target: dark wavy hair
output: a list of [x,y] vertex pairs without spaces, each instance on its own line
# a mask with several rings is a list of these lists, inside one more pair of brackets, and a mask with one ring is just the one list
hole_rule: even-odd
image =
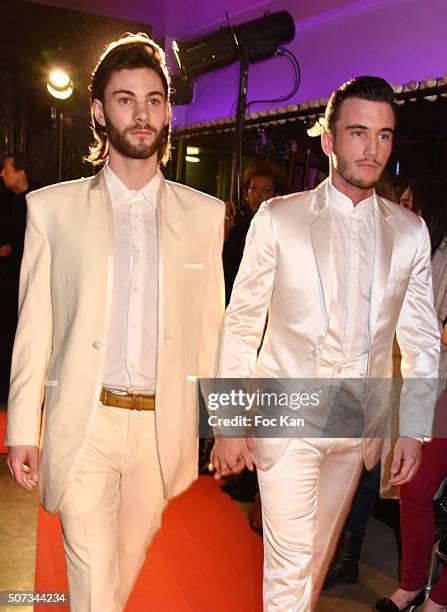
[[334,132],[335,125],[339,117],[342,103],[347,99],[354,98],[376,102],[384,102],[390,105],[396,119],[396,110],[393,90],[389,83],[381,77],[369,76],[361,76],[352,79],[346,82],[342,85],[331,95],[326,108],[325,116],[327,129],[332,132]]
[[288,178],[278,165],[273,162],[266,160],[259,160],[248,167],[244,172],[242,182],[242,191],[244,198],[247,196],[249,187],[251,182],[254,177],[268,177],[272,179],[274,186],[274,195],[284,195],[288,194],[290,190]]
[[426,223],[430,235],[432,254],[433,255],[445,237],[447,237],[447,180],[444,176],[426,175],[410,180],[409,187],[413,197],[412,210],[420,215]]
[[[163,84],[166,99],[170,111],[170,92],[171,83],[169,73],[166,64],[164,51],[144,33],[133,34],[127,33],[119,39],[109,44],[93,71],[90,89],[90,109],[94,141],[89,147],[89,154],[85,159],[95,165],[102,164],[107,160],[109,149],[108,139],[105,127],[99,124],[96,120],[93,113],[93,100],[98,98],[104,106],[104,93],[111,76],[114,72],[124,69],[148,68],[154,70],[159,76]],[[169,160],[171,141],[171,127],[170,122],[163,130],[163,137],[158,152],[158,161],[164,164]]]

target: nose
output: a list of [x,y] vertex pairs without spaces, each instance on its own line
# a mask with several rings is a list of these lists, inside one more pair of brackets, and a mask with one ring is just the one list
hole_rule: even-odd
[[376,137],[372,135],[370,135],[366,143],[365,150],[365,154],[366,156],[375,158],[377,156],[378,152],[378,141]]
[[137,120],[143,123],[147,121],[149,114],[147,105],[145,101],[143,103],[143,101],[135,104],[134,111],[134,116],[135,120]]

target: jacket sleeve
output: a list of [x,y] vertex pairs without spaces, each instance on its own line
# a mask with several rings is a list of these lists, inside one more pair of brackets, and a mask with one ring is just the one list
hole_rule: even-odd
[[261,342],[266,320],[269,301],[273,288],[277,257],[275,246],[270,205],[264,202],[252,222],[247,235],[243,256],[235,282],[230,303],[225,314],[219,357],[218,378],[251,378],[255,370],[258,349]]
[[436,398],[439,358],[440,336],[433,301],[430,254],[430,241],[426,226],[421,218],[420,236],[410,278],[398,322],[396,336],[402,354],[401,371],[404,381],[401,393],[400,414],[400,435],[411,437],[431,437],[433,410]]
[[52,307],[50,281],[51,258],[49,244],[38,214],[39,210],[32,196],[27,196],[28,210],[23,257],[20,278],[19,301],[19,316],[12,358],[10,390],[8,400],[7,445],[39,445],[42,405],[44,397],[46,378],[52,343]]
[[208,269],[207,286],[202,321],[199,354],[199,378],[214,378],[216,374],[218,350],[225,304],[225,292],[222,257],[223,240],[224,230],[224,217],[225,209],[222,205],[222,217],[221,222],[216,229],[211,245],[208,263]]

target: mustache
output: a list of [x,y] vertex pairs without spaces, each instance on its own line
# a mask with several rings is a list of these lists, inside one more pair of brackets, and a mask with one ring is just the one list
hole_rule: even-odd
[[142,130],[151,132],[156,133],[157,131],[155,128],[148,123],[146,124],[137,123],[125,129],[125,133],[129,133],[138,130]]
[[378,161],[374,159],[367,158],[363,158],[363,159],[356,160],[356,163],[366,163],[375,165],[377,168],[381,168],[382,166],[382,164]]

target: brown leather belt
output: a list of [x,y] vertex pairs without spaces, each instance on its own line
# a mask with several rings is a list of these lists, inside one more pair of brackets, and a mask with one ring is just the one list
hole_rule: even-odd
[[155,395],[131,394],[122,395],[103,388],[100,395],[100,400],[103,405],[133,410],[155,410]]

